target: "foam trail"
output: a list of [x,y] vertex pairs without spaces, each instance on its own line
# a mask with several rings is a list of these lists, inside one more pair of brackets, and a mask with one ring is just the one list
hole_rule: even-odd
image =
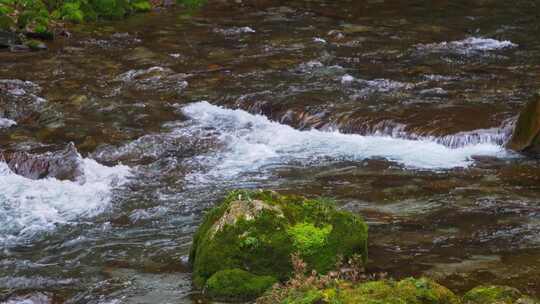
[[462,54],[466,54],[470,52],[479,52],[494,51],[503,49],[514,48],[518,46],[518,45],[506,40],[502,41],[490,38],[478,37],[470,37],[465,39],[457,41],[435,43],[429,44],[422,44],[416,45],[416,48],[420,50],[435,51],[447,51],[454,52]]
[[381,157],[401,164],[406,167],[420,169],[446,169],[469,166],[473,163],[472,156],[476,155],[495,156],[503,156],[507,154],[502,146],[490,143],[475,144],[456,148],[451,148],[431,140],[415,140],[394,138],[387,136],[365,136],[353,134],[344,134],[337,132],[325,132],[317,130],[299,131],[289,126],[270,121],[264,116],[251,114],[242,110],[225,109],[202,101],[183,107],[182,112],[193,120],[197,128],[204,129],[215,129],[218,133],[221,141],[226,144],[226,149],[219,154],[205,156],[204,162],[215,166],[209,174],[225,178],[231,178],[244,172],[254,172],[267,165],[288,163],[292,162],[311,163],[323,160],[360,160],[377,157]]
[[67,224],[78,222],[81,218],[94,216],[101,212],[109,206],[112,194],[112,188],[123,184],[130,173],[128,167],[120,165],[113,167],[106,167],[90,159],[81,159],[85,180],[83,184],[71,181],[62,181],[51,178],[39,180],[33,180],[14,174],[5,163],[0,163],[0,224],[0,245],[16,244],[23,240],[27,240],[40,233],[53,230],[60,224]]

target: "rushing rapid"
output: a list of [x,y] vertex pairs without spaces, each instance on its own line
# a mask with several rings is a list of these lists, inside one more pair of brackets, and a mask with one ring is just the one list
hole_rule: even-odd
[[321,162],[344,161],[360,161],[371,158],[383,158],[411,169],[448,169],[458,167],[467,167],[473,164],[473,156],[505,157],[509,155],[502,146],[492,143],[479,143],[456,148],[451,148],[431,140],[415,140],[395,138],[387,136],[366,136],[336,132],[327,132],[316,130],[302,131],[274,122],[263,116],[250,114],[242,110],[231,110],[212,105],[204,101],[183,107],[182,113],[194,120],[194,127],[219,133],[219,139],[225,146],[224,150],[213,156],[203,156],[203,163],[213,163],[211,175],[216,175],[226,179],[235,178],[239,173],[249,171],[255,172],[266,166],[294,163],[298,163],[308,166]]
[[14,174],[5,163],[0,163],[0,220],[2,224],[0,228],[0,244],[5,248],[25,242],[31,242],[41,235],[47,232],[53,233],[56,228],[63,225],[76,225],[85,219],[89,219],[109,208],[114,189],[125,183],[129,174],[129,168],[121,165],[110,167],[103,166],[90,159],[81,159],[83,170],[83,175],[80,181],[62,181],[51,178],[39,180],[33,180]]

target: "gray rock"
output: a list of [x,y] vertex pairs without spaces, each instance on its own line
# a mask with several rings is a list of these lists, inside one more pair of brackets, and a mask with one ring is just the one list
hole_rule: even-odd
[[0,151],[0,161],[7,163],[11,171],[19,175],[32,179],[54,178],[62,180],[80,181],[83,177],[83,170],[81,164],[81,159],[74,145],[70,143],[63,150],[41,154],[35,154],[19,151]]

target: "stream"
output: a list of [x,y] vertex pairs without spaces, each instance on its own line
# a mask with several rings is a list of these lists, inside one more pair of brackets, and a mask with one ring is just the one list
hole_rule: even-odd
[[540,162],[505,149],[520,110],[540,85],[540,6],[534,1],[459,0],[455,1],[329,1],[256,1],[236,4],[217,1],[196,12],[179,8],[138,15],[119,21],[72,27],[72,37],[52,41],[47,52],[15,53],[0,51],[0,149],[50,156],[73,149],[76,177],[33,179],[16,174],[0,161],[0,301],[7,303],[208,303],[192,286],[187,256],[193,235],[204,213],[233,188],[263,188],[285,193],[336,198],[339,207],[362,215],[370,226],[368,272],[386,272],[394,278],[427,275],[459,293],[483,283],[511,285],[540,298]]

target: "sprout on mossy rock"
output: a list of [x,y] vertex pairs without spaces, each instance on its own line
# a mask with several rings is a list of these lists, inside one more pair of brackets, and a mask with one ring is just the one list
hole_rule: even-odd
[[518,290],[514,288],[506,286],[498,286],[492,285],[490,286],[479,286],[471,290],[464,295],[463,300],[464,304],[512,304],[516,303],[525,304],[538,304],[539,302],[527,296],[525,296]]
[[[367,226],[361,218],[349,212],[339,211],[332,201],[321,199],[309,199],[298,196],[283,196],[271,191],[234,191],[228,195],[222,203],[208,212],[194,237],[190,258],[193,268],[193,279],[196,286],[202,289],[214,274],[225,270],[240,269],[257,276],[269,276],[282,282],[288,279],[293,270],[290,258],[293,253],[297,253],[306,263],[308,268],[324,273],[334,268],[340,256],[346,258],[358,254],[367,259]],[[236,298],[245,299],[245,295],[239,293]]]

